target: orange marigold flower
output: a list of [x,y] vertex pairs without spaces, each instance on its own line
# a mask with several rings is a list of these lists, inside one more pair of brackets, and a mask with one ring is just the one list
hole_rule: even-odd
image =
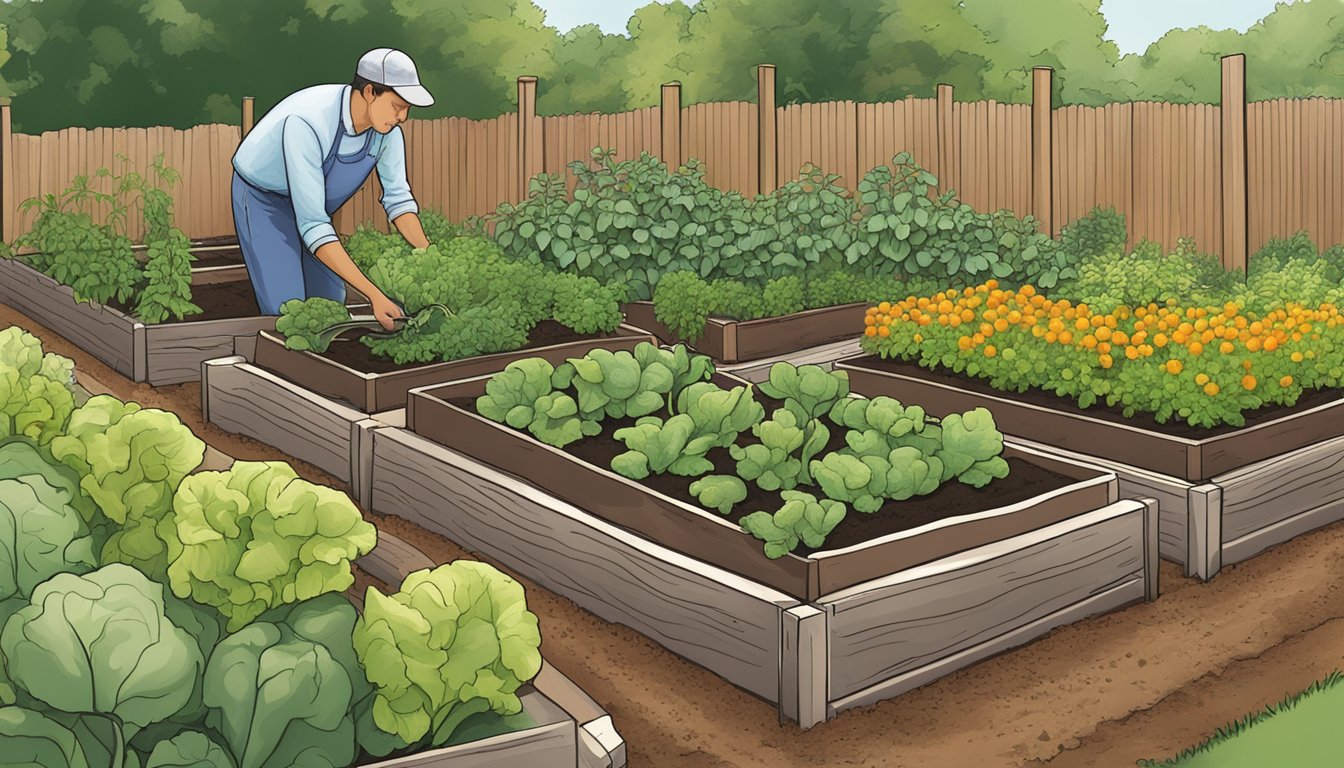
[[1180,360],[1174,359],[1166,361],[1165,369],[1169,374],[1176,375],[1181,373],[1183,369],[1183,364]]
[[1203,391],[1209,396],[1216,396],[1220,390],[1219,385],[1213,382],[1208,382],[1204,387]]
[[1293,381],[1293,377],[1290,375],[1285,375],[1280,379],[1279,384],[1281,387],[1286,388],[1292,385]]
[[1247,374],[1242,379],[1241,383],[1244,389],[1248,390],[1254,390],[1257,385],[1257,380],[1253,375]]

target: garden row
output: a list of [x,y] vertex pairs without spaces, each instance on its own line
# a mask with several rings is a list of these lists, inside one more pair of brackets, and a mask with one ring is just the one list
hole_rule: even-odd
[[[0,332],[0,377],[7,393],[0,414],[0,678],[0,752],[6,765],[273,768],[298,764],[404,766],[624,765],[624,748],[604,713],[556,670],[543,666],[537,617],[527,610],[522,585],[487,564],[463,561],[437,566],[404,543],[378,534],[344,492],[303,481],[283,462],[233,461],[207,447],[171,413],[92,393],[78,384],[71,360],[43,351],[39,340],[15,326]],[[398,589],[350,595],[354,560]]]
[[1061,242],[1036,235],[1031,221],[977,213],[929,189],[935,182],[905,157],[869,175],[857,199],[840,193],[828,177],[807,174],[774,196],[748,201],[706,188],[694,164],[672,173],[647,158],[618,165],[601,153],[569,201],[551,178],[540,177],[523,206],[502,206],[490,237],[469,224],[422,251],[363,227],[346,242],[352,258],[412,316],[400,334],[333,337],[322,330],[349,317],[348,308],[321,299],[286,304],[275,323],[201,366],[203,408],[210,423],[265,441],[344,480],[365,509],[403,517],[497,560],[607,619],[625,624],[779,707],[782,716],[808,726],[844,710],[898,694],[1072,621],[1157,596],[1158,553],[1200,576],[1339,517],[1343,499],[1329,472],[1344,444],[1336,329],[1339,255],[1295,238],[1258,255],[1248,283],[1183,245],[1171,254],[1145,243],[1128,252],[1122,218],[1100,211],[1070,226]]

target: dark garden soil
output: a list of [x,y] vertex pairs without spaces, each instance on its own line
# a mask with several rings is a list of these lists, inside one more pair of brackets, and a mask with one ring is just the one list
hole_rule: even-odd
[[[1200,742],[1226,723],[1304,689],[1344,663],[1344,523],[1299,536],[1246,562],[1228,566],[1208,584],[1182,577],[1180,567],[1162,563],[1160,599],[1062,627],[1029,644],[971,666],[897,698],[844,712],[807,732],[780,722],[776,708],[669,652],[630,628],[607,622],[514,572],[527,591],[528,609],[539,616],[545,658],[603,705],[627,744],[630,765],[657,768],[812,768],[816,766],[982,768],[1129,768],[1140,758],[1165,758]],[[153,388],[129,381],[31,318],[0,304],[0,329],[16,323],[43,339],[45,350],[74,359],[81,382],[97,382],[116,397],[175,412],[207,444],[238,459],[288,461],[304,479],[337,487],[339,481],[268,446],[202,422],[198,383]],[[490,561],[405,520],[365,512],[371,521],[441,563],[463,558]],[[357,593],[373,581],[356,569]]]
[[[259,316],[260,312],[251,282],[246,279],[228,282],[212,283],[192,286],[192,302],[202,309],[202,313],[185,316],[180,322],[194,322]],[[134,303],[113,302],[109,304],[129,316],[134,316]]]
[[[364,332],[350,332],[334,342],[322,356],[345,367],[365,373],[378,374],[412,369],[426,365],[421,363],[399,365],[390,360],[375,356],[369,348],[359,341]],[[598,338],[611,338],[615,334],[581,334],[553,320],[544,320],[532,329],[527,342],[519,351],[559,344]]]
[[1175,420],[1160,424],[1151,414],[1138,413],[1126,418],[1121,407],[1099,403],[1084,409],[1073,399],[1042,390],[1032,389],[1019,393],[995,389],[987,380],[958,373],[942,366],[931,369],[912,363],[872,356],[846,360],[847,364],[872,370],[899,374],[950,386],[976,394],[995,396],[1078,415],[1082,415],[1177,437],[1197,440],[1226,434],[1297,413],[1338,400],[1343,396],[1339,390],[1314,390],[1305,392],[1293,406],[1268,405],[1244,414],[1246,424],[1241,426],[1222,425],[1210,428],[1192,426],[1186,422]]
[[[844,520],[825,538],[824,550],[844,548],[955,516],[1005,507],[1064,487],[1077,481],[1021,459],[1010,458],[1010,474],[979,489],[954,481],[945,483],[933,493],[904,501],[886,501],[876,513],[864,513],[849,509]],[[602,434],[572,443],[562,450],[591,465],[609,469],[612,459],[628,450],[625,444],[613,436],[617,430],[635,425],[635,418],[602,421]],[[697,479],[667,474],[654,474],[639,483],[692,506],[702,506],[688,488]],[[753,482],[747,482],[748,496],[734,508],[732,519],[738,521],[749,513],[760,510],[772,513],[784,504],[779,491],[763,491]],[[727,448],[713,448],[706,456],[715,467],[708,475],[736,475],[736,463]],[[831,439],[817,458],[846,447],[843,429],[831,425]],[[460,397],[447,400],[453,406],[475,413],[475,398]],[[767,418],[781,405],[758,394],[757,398],[766,408]],[[760,442],[746,431],[737,441],[741,447]],[[820,488],[803,485],[797,489],[821,497]],[[817,551],[801,545],[795,553],[805,555]],[[530,435],[519,433],[516,439],[532,439]]]

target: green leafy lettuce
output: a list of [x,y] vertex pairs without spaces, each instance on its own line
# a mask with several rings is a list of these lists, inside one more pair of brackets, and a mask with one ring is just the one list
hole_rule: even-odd
[[0,332],[0,439],[22,436],[44,445],[61,432],[75,408],[73,363],[70,359],[43,351],[40,340],[17,326],[12,326]]
[[689,490],[701,504],[710,509],[715,509],[725,515],[730,513],[733,506],[747,498],[748,490],[741,478],[729,475],[716,475],[698,479],[690,485]]
[[476,400],[476,411],[484,417],[520,430],[527,430],[541,441],[556,447],[562,447],[585,436],[594,436],[600,432],[600,423],[581,417],[578,405],[570,395],[556,390],[553,381],[556,371],[548,361],[542,358],[528,358],[513,362],[486,383],[486,392]]
[[[79,477],[68,468],[47,463],[34,445],[26,442],[12,442],[0,446],[0,602],[14,597],[29,598],[37,586],[58,573],[85,573],[97,567],[93,543],[86,521],[91,514],[78,486]],[[0,621],[7,614],[0,610]]]
[[201,472],[184,479],[173,500],[173,514],[162,520],[157,528],[171,562],[166,574],[175,595],[217,608],[228,620],[228,630],[237,630],[271,608],[345,590],[354,582],[349,563],[374,549],[376,533],[347,495],[337,490],[303,481],[286,463],[238,461],[229,470]]
[[775,559],[782,557],[797,548],[800,543],[814,549],[822,547],[826,536],[845,518],[846,510],[844,503],[828,499],[819,500],[811,494],[797,491],[782,491],[781,496],[784,503],[780,509],[773,513],[758,511],[744,517],[740,522],[742,529],[765,541],[764,551],[768,558]]
[[354,645],[360,661],[376,691],[372,712],[375,725],[409,743],[445,744],[464,721],[478,713],[513,715],[522,711],[516,690],[540,671],[540,639],[536,616],[527,610],[522,585],[492,567],[479,562],[459,561],[433,569],[415,572],[406,578],[398,592],[387,597],[372,587],[366,593],[364,613],[354,628]]
[[0,707],[0,752],[3,756],[3,765],[16,768],[90,768],[90,764],[76,735],[64,725],[40,712],[16,706]]
[[81,473],[80,489],[95,503],[103,516],[118,526],[102,547],[101,562],[122,562],[136,567],[153,578],[163,579],[167,568],[167,549],[155,532],[155,526],[171,510],[173,495],[179,483],[203,461],[205,445],[172,413],[155,409],[143,409],[135,403],[124,403],[108,395],[94,396],[72,413],[66,434],[53,439],[50,448],[54,458]]

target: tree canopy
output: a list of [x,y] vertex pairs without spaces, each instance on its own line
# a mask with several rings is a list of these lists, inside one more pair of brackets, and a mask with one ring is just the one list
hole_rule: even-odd
[[959,99],[1029,100],[1030,69],[1041,64],[1056,68],[1056,101],[1091,105],[1130,100],[1217,102],[1221,54],[1247,53],[1250,98],[1344,96],[1344,3],[1326,0],[1282,4],[1245,33],[1204,28],[1171,31],[1141,55],[1122,55],[1108,39],[1099,0],[703,0],[695,5],[651,2],[633,13],[624,35],[605,34],[590,24],[561,35],[529,0],[11,0],[0,4],[0,99],[12,98],[15,129],[30,132],[73,126],[188,126],[208,122],[238,122],[242,95],[253,95],[260,113],[294,90],[317,83],[348,81],[361,52],[388,45],[410,52],[438,103],[413,115],[491,117],[514,109],[515,78],[526,73],[541,78],[538,109],[545,114],[632,109],[657,104],[660,83],[682,81],[684,103],[755,98],[755,64],[777,65],[780,103],[844,99],[879,101],[932,96],[938,83],[952,83]]

